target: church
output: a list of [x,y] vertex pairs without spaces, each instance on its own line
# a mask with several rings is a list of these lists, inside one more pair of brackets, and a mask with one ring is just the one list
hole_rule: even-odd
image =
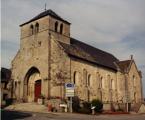
[[74,83],[75,87],[75,95],[82,101],[90,101],[94,99],[100,99],[106,107],[105,109],[110,109],[113,104],[114,108],[119,104],[125,107],[126,103],[130,104],[132,110],[137,104],[141,103],[143,99],[142,86],[142,76],[141,71],[139,71],[132,55],[128,60],[121,61],[113,55],[109,53],[91,46],[87,44],[75,39],[70,36],[70,31],[71,23],[67,21],[61,17],[51,10],[46,10],[39,14],[30,20],[20,25],[20,48],[11,63],[12,67],[13,93],[13,97],[16,101],[27,102],[36,102],[39,97],[43,95],[46,101],[51,102],[54,100],[59,104],[61,100],[68,99],[65,95],[65,83]]

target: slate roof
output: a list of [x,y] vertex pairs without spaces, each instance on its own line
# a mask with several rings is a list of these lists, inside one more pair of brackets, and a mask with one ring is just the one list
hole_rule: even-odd
[[132,60],[124,60],[126,61],[122,61],[116,62],[116,63],[121,71],[122,72],[126,72],[128,69],[130,65]]
[[50,16],[56,19],[64,22],[68,24],[70,24],[70,23],[62,18],[53,11],[51,9],[47,10],[39,14],[27,22],[24,23],[19,26],[22,26],[31,22],[35,20],[37,20],[41,18],[46,16]]
[[119,60],[111,54],[96,48],[86,44],[77,40],[73,38],[71,38],[70,41],[70,45],[68,44],[64,44],[66,43],[59,42],[61,46],[66,50],[64,51],[70,55],[70,56],[77,57],[77,58],[85,60],[95,64],[109,68],[114,70],[118,70],[117,69],[114,63],[115,62],[116,62]]

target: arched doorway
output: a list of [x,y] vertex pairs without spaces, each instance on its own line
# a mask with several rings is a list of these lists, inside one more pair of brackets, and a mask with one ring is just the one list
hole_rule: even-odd
[[41,94],[41,84],[42,86],[41,81],[42,83],[40,73],[38,69],[34,67],[30,68],[32,69],[29,69],[25,77],[24,84],[24,97],[25,101],[30,102],[34,102],[34,101],[36,102],[38,98]]

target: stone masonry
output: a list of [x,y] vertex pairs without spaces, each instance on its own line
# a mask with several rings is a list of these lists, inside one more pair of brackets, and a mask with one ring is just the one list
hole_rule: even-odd
[[[137,103],[141,103],[143,98],[142,89],[142,79],[141,72],[139,71],[133,58],[124,61],[120,61],[111,54],[92,47],[84,43],[72,39],[70,35],[70,23],[63,19],[51,10],[46,10],[40,14],[24,24],[20,25],[21,32],[20,43],[20,49],[15,57],[12,62],[12,76],[14,88],[13,93],[14,91],[13,97],[18,101],[34,102],[38,98],[40,94],[44,96],[46,100],[57,99],[67,99],[65,96],[65,91],[64,84],[70,82],[75,83],[75,96],[77,96],[83,101],[90,101],[93,99],[98,99],[102,100],[104,104],[114,104],[114,105],[130,103],[133,107]],[[39,86],[37,89],[36,83],[38,83],[38,80],[41,81]],[[107,62],[104,60],[107,59]],[[85,49],[83,49],[83,45]]]

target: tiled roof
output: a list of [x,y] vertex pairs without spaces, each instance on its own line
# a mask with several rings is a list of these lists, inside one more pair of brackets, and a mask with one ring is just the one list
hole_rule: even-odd
[[121,71],[122,72],[126,72],[128,69],[130,65],[131,61],[132,60],[124,60],[126,61],[122,61],[116,62],[116,63]]
[[19,26],[22,26],[31,22],[35,20],[37,20],[41,18],[49,15],[50,16],[54,18],[64,22],[68,24],[70,24],[70,23],[62,18],[53,11],[49,9],[50,10],[47,10],[39,14],[27,22],[24,23]]
[[82,59],[95,64],[98,65],[103,66],[114,70],[118,70],[117,69],[114,63],[115,62],[116,62],[119,60],[111,54],[96,48],[86,44],[75,39],[71,38],[70,41],[70,45],[60,42],[59,42],[61,45],[65,50],[65,52],[72,56],[76,57],[80,59]]

